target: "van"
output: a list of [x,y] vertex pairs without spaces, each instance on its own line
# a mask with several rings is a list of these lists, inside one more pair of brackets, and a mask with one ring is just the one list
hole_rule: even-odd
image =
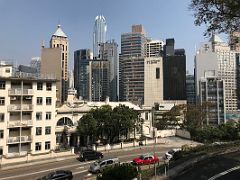
[[91,165],[90,164],[89,172],[94,173],[98,173],[102,172],[105,168],[116,165],[117,164],[119,164],[119,159],[117,158],[110,158],[108,159],[102,159],[95,162]]
[[177,148],[173,149],[165,153],[165,159],[169,160],[173,158],[173,156],[176,152],[181,151],[181,148]]

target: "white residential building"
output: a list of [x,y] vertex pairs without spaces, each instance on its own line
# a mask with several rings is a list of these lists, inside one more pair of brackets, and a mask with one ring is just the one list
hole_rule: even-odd
[[55,124],[56,90],[56,79],[38,78],[33,78],[21,76],[11,76],[0,74],[0,156],[3,155],[6,157],[14,157],[24,155],[30,152],[33,154],[39,154],[49,152],[50,150],[55,148],[56,141],[55,132]]

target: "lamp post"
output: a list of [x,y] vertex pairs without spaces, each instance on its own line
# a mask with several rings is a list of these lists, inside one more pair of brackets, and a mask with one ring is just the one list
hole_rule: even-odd
[[[156,155],[156,142],[157,130],[155,127],[153,132],[154,142],[154,158]],[[156,180],[156,173],[157,175],[156,170],[156,162],[154,162],[154,176],[155,180]]]

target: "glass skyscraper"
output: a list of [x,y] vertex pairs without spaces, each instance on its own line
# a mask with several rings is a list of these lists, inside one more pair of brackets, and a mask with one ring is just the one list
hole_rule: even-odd
[[94,59],[98,59],[100,57],[99,54],[100,47],[99,44],[104,43],[106,42],[106,38],[107,26],[106,21],[103,15],[100,15],[96,17],[95,20],[93,35],[93,55]]

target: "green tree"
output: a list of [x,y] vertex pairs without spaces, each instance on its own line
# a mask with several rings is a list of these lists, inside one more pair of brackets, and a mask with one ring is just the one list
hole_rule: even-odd
[[116,166],[108,168],[103,171],[102,175],[97,177],[97,180],[131,180],[137,177],[138,174],[137,169],[136,167],[126,163],[124,164],[116,165]]
[[97,132],[97,123],[95,119],[93,118],[92,113],[88,113],[84,115],[83,115],[81,119],[78,122],[77,131],[78,129],[79,134],[83,136],[87,136],[87,146],[89,143],[89,138],[92,137],[92,140],[94,138]]
[[220,33],[224,32],[225,33],[229,33],[240,29],[240,1],[238,0],[191,0],[191,3],[189,7],[190,10],[194,11],[195,22],[194,23],[199,26],[203,24],[207,26],[206,32],[205,30],[205,35],[210,35],[213,31]]

